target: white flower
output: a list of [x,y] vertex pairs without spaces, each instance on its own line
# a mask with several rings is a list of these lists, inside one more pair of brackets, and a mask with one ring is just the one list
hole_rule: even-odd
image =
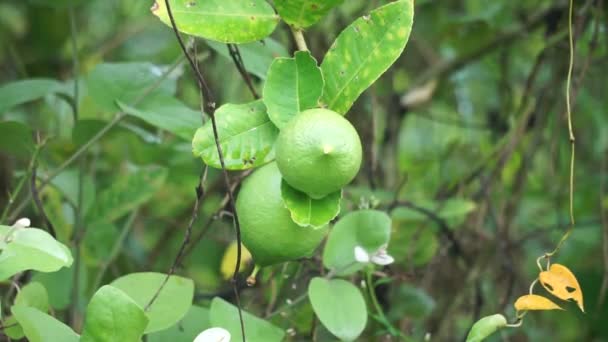
[[30,227],[31,223],[30,219],[26,218],[21,218],[14,223],[13,227],[16,228],[26,228]]
[[214,327],[203,331],[197,336],[193,342],[230,342],[231,337],[230,333],[226,330],[222,328],[218,327]]
[[367,263],[371,262],[377,265],[384,266],[388,265],[394,262],[394,258],[386,253],[387,245],[383,245],[376,251],[370,255],[364,248],[360,246],[356,246],[354,249],[355,261],[362,263]]

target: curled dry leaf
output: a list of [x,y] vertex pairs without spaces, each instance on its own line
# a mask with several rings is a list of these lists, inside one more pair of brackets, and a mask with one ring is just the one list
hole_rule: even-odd
[[550,300],[544,297],[538,295],[530,294],[519,297],[514,304],[515,309],[519,312],[523,311],[538,310],[564,310],[556,304]]
[[583,293],[577,280],[573,273],[566,267],[560,264],[552,264],[548,271],[544,271],[539,274],[539,279],[543,287],[553,295],[563,300],[571,300],[575,302],[584,313]]

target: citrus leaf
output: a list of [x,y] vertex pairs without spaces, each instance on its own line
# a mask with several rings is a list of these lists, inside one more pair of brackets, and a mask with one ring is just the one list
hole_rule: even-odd
[[342,114],[346,113],[360,94],[384,73],[397,59],[403,51],[408,40],[413,21],[413,0],[400,0],[381,7],[358,19],[343,31],[339,35],[324,58],[321,67],[325,80],[322,102],[330,109]]
[[[230,279],[233,274],[237,260],[238,248],[238,244],[234,240],[227,248],[224,253],[221,263],[220,267],[220,271],[224,279]],[[248,249],[243,245],[241,243],[241,255],[240,270],[241,272],[245,270],[245,266],[252,260],[252,256]]]
[[8,83],[0,87],[0,114],[10,109],[15,106],[39,99],[49,94],[56,93],[71,95],[63,83],[51,79],[29,79]]
[[530,294],[519,297],[515,302],[514,306],[517,311],[542,310],[564,310],[556,304],[550,300],[544,297],[538,295]]
[[11,227],[0,225],[0,248],[2,251],[0,254],[0,280],[7,279],[20,272],[27,270],[34,270],[42,272],[54,272],[62,268],[71,266],[73,259],[69,250],[66,246],[57,241],[49,234],[45,231],[35,228],[26,228],[14,229]]
[[567,267],[560,264],[552,264],[548,271],[544,271],[539,274],[539,279],[543,287],[553,295],[563,300],[573,300],[578,306],[583,313],[584,311],[584,306],[582,290],[575,276]]
[[87,342],[112,341],[135,342],[139,342],[148,323],[148,319],[144,313],[143,309],[137,304],[126,294],[122,291],[112,286],[107,285],[100,288],[94,295],[87,307],[86,312],[84,326],[80,342]]
[[[247,104],[226,104],[220,107],[215,113],[219,139],[223,154],[225,165],[228,170],[241,170],[248,169],[266,164],[274,159],[274,143],[278,135],[278,130],[270,120],[266,112],[266,108],[261,99]],[[194,155],[201,157],[206,164],[215,168],[221,168],[210,119],[205,125],[197,130],[192,143]]]
[[15,299],[14,304],[25,307],[31,307],[39,310],[43,312],[47,312],[49,308],[49,299],[47,291],[41,283],[37,282],[30,282],[19,291]]
[[506,318],[500,314],[494,314],[496,315],[487,316],[482,318],[475,323],[467,336],[466,342],[478,342],[482,341],[489,336],[498,330],[506,326],[507,322]]
[[327,14],[330,10],[344,2],[344,0],[275,0],[274,2],[278,13],[279,13],[284,21],[297,28],[305,28],[314,24]]
[[[171,276],[150,308],[144,313],[149,321],[145,329],[145,333],[160,331],[170,327],[184,317],[188,310],[192,305],[194,294],[194,285],[193,280],[177,276]],[[167,275],[161,273],[145,272],[128,274],[113,281],[110,285],[121,290],[132,299],[141,307],[146,307],[152,298],[157,292]]]
[[[232,341],[239,341],[243,340],[241,330],[238,313],[238,308],[219,297],[215,297],[211,302],[210,311],[210,322],[212,327],[220,327],[228,330],[232,337]],[[245,334],[248,342],[278,342],[283,340],[284,335],[284,331],[269,322],[255,316],[243,310],[242,312],[245,329]]]
[[[232,0],[228,1],[218,0],[170,0],[171,10],[179,31],[196,36],[224,43],[246,43],[260,40],[270,35],[274,31],[280,19],[274,12],[271,6],[265,0]],[[164,0],[157,0],[152,8],[152,13],[158,17],[161,21],[169,26],[171,25]]]
[[321,96],[324,82],[321,71],[316,61],[308,51],[298,51],[293,58],[276,58],[270,67],[268,74],[267,80],[264,86],[263,98],[268,111],[268,115],[273,123],[280,129],[284,127],[295,115],[304,110],[313,108],[318,106],[318,101]]
[[308,294],[314,311],[323,325],[334,335],[342,340],[351,341],[355,340],[363,331],[367,322],[367,310],[364,298],[358,288],[349,282],[341,279],[328,280],[320,277],[316,277],[311,280],[308,289]]
[[360,246],[370,254],[374,253],[381,247],[389,243],[391,228],[391,219],[386,213],[375,210],[361,210],[346,214],[334,226],[329,235],[323,254],[323,263],[325,267],[334,270],[339,275],[349,275],[363,268],[365,264],[357,263],[355,259],[354,250],[356,246]]
[[79,342],[79,336],[69,327],[53,317],[35,308],[18,305],[14,305],[11,309],[12,312],[17,321],[23,329],[24,334],[30,342],[54,342],[58,341],[67,342]]
[[342,191],[340,190],[319,199],[313,199],[308,195],[291,187],[284,179],[281,184],[281,194],[286,206],[289,211],[294,222],[303,227],[311,227],[315,229],[322,228],[339,214],[340,210],[340,204],[342,196]]
[[148,335],[148,342],[165,342],[169,341],[176,342],[192,342],[201,331],[211,327],[209,320],[209,309],[207,308],[192,305],[187,314],[175,325],[168,329]]

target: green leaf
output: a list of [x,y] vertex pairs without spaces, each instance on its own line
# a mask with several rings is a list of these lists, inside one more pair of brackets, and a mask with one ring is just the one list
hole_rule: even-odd
[[362,210],[348,213],[338,221],[330,233],[323,254],[323,264],[328,268],[336,271],[338,275],[349,275],[363,268],[365,266],[355,261],[354,250],[356,246],[360,246],[371,254],[375,252],[381,247],[389,242],[391,230],[391,219],[386,213],[375,210]]
[[31,129],[27,126],[19,122],[9,121],[0,122],[0,151],[13,156],[24,159],[30,158],[35,149],[35,145]]
[[304,110],[318,107],[318,101],[321,96],[324,83],[322,73],[315,60],[308,51],[300,51],[295,53],[295,58],[278,58],[271,64],[267,80],[264,87],[263,96],[264,103],[268,110],[268,115],[273,123],[280,129],[284,127],[295,115]]
[[303,227],[311,226],[314,228],[322,228],[339,214],[340,210],[340,205],[342,194],[341,190],[330,194],[320,199],[314,199],[306,194],[295,189],[283,180],[281,184],[281,194],[287,208],[290,212],[292,220],[299,225]]
[[496,315],[487,316],[482,318],[475,323],[471,329],[467,337],[466,342],[478,342],[482,341],[489,336],[498,330],[506,326],[507,322],[506,318],[500,314],[494,314]]
[[130,115],[140,118],[149,124],[161,129],[168,131],[176,136],[184,139],[190,141],[197,129],[201,124],[201,114],[200,110],[193,110],[188,107],[175,98],[160,98],[150,101],[144,104],[141,109],[135,108],[117,100],[117,103],[121,110]]
[[10,109],[15,106],[36,100],[52,93],[59,93],[68,95],[72,95],[67,90],[64,84],[52,79],[28,79],[9,83],[0,87],[0,114]]
[[148,319],[144,313],[143,309],[126,294],[122,291],[112,286],[107,285],[100,288],[94,295],[87,307],[81,342],[99,342],[104,341],[139,342],[148,323]]
[[[145,313],[149,320],[145,332],[148,333],[163,330],[172,326],[185,316],[188,310],[192,305],[194,294],[194,282],[190,279],[177,276],[171,276],[168,281],[151,307]],[[111,285],[123,291],[135,301],[140,307],[146,307],[165,279],[167,275],[160,273],[144,272],[146,273],[133,273],[114,280]]]
[[343,31],[338,37],[324,58],[321,67],[325,80],[325,84],[322,101],[330,109],[342,114],[346,113],[360,94],[378,79],[397,59],[403,51],[408,40],[413,21],[413,0],[400,0],[381,7],[358,19]]
[[[219,297],[215,297],[211,302],[210,313],[210,318],[211,326],[224,328],[230,332],[232,341],[241,341],[242,337],[240,323],[238,317],[238,308]],[[242,312],[245,329],[245,333],[248,342],[278,342],[283,340],[284,335],[284,331],[269,322],[255,316],[243,310]]]
[[[244,44],[239,44],[238,48],[244,63],[246,70],[261,79],[265,81],[270,66],[276,57],[287,57],[288,53],[285,47],[275,40],[271,38],[267,38],[262,41],[258,41]],[[226,44],[210,41],[206,41],[206,44],[221,55],[233,62],[228,50]]]
[[[118,101],[131,105],[142,96],[142,93],[153,86],[158,82],[165,67],[159,66],[149,63],[104,63],[96,66],[88,76],[87,81],[88,92],[96,104],[103,110],[110,112],[119,110],[116,101]],[[161,82],[159,86],[155,89],[150,91],[145,97],[146,101],[159,97],[166,97],[175,94],[176,84],[175,80],[169,77]]]
[[[271,6],[265,0],[232,0],[228,1],[218,0],[192,1],[170,0],[172,13],[179,31],[192,35],[224,43],[244,43],[256,41],[266,38],[273,32],[279,22],[279,18],[274,12]],[[164,0],[157,0],[151,10],[161,21],[171,27],[171,24]]]
[[305,28],[314,24],[327,14],[333,8],[341,4],[345,0],[275,0],[274,2],[278,13],[279,13],[284,21],[297,28]]
[[[266,164],[274,159],[274,144],[279,132],[266,113],[266,108],[261,99],[247,104],[227,104],[220,107],[215,113],[219,138],[226,168],[230,170],[241,170],[248,169]],[[194,155],[201,157],[206,164],[215,168],[221,168],[210,119],[203,127],[199,128],[194,137],[192,145]]]
[[14,304],[25,307],[30,307],[35,308],[43,312],[47,312],[49,308],[49,299],[47,291],[41,283],[37,282],[30,282],[19,291],[15,299]]
[[311,281],[308,288],[308,294],[315,313],[323,325],[333,334],[342,340],[349,341],[355,340],[363,331],[367,322],[367,310],[364,298],[358,288],[349,282],[341,279],[336,279],[330,280],[318,277],[314,277]]
[[74,261],[68,248],[54,239],[52,236],[45,231],[35,228],[26,228],[14,229],[11,227],[0,225],[0,248],[2,251],[0,254],[0,280],[7,279],[16,274],[26,270],[35,270],[43,272],[54,272],[63,267],[69,267]]
[[139,168],[124,176],[119,177],[111,186],[103,191],[99,194],[93,210],[91,210],[87,216],[90,223],[99,222],[111,222],[127,214],[144,203],[151,199],[154,194],[161,188],[167,178],[168,172],[167,168],[155,167],[149,167],[145,168]]
[[191,306],[187,314],[175,325],[168,329],[148,335],[148,342],[164,342],[168,341],[175,342],[192,342],[198,334],[211,327],[209,320],[209,309],[197,306]]
[[79,342],[79,336],[69,327],[53,317],[35,308],[18,305],[14,305],[11,309],[12,312],[17,321],[21,326],[25,335],[30,342],[55,342],[59,341],[64,342]]

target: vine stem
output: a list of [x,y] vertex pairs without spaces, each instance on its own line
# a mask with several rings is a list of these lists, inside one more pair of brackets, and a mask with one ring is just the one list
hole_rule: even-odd
[[307,46],[305,38],[301,29],[298,29],[290,26],[291,31],[295,41],[298,50],[303,51],[309,51],[308,47]]

